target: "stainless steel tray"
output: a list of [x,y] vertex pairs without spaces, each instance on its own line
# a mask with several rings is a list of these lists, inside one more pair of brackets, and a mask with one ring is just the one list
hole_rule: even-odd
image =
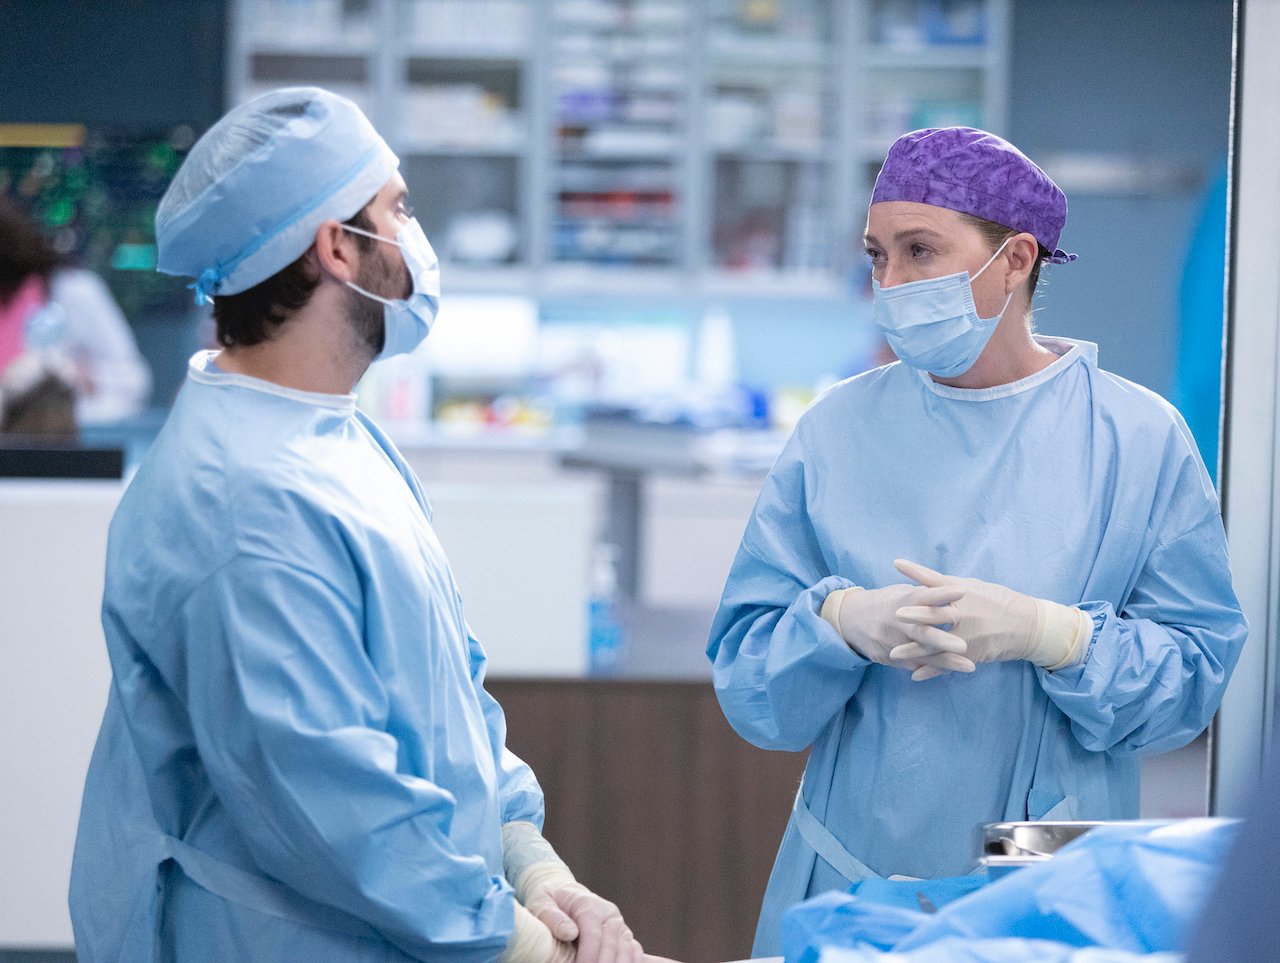
[[990,823],[981,827],[980,856],[985,857],[991,856],[1033,858],[1048,858],[1064,846],[1104,823],[1095,821],[1052,822],[1048,821]]
[[1050,859],[1059,849],[1104,823],[1096,821],[1030,821],[992,823],[979,827],[978,848],[979,862],[994,878],[1019,867],[1031,865]]

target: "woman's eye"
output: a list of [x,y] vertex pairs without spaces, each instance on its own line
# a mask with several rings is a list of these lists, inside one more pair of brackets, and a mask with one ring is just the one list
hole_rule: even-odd
[[931,253],[928,248],[918,244],[913,244],[911,247],[911,253],[913,258],[927,257]]
[[867,249],[865,252],[869,260],[873,263],[879,263],[879,261],[883,259],[883,254],[879,250]]

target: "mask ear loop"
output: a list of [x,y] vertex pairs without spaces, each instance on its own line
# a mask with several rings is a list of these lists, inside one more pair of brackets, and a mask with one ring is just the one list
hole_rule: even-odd
[[[1016,235],[1006,238],[989,259],[975,274],[970,277],[970,281],[977,279],[994,261],[1001,253],[1007,245]],[[996,316],[990,319],[982,319],[986,321],[1002,319],[1010,304],[1015,291],[1010,291],[1003,306]]]
[[368,298],[388,306],[394,306],[397,302],[371,292],[357,285],[353,282],[346,282],[347,286]]
[[349,232],[365,236],[370,238],[401,247],[401,243],[398,239],[388,238],[376,233],[371,232],[345,224],[341,224],[340,227]]
[[[403,244],[397,239],[387,238],[381,235],[345,224],[339,226],[344,230],[397,246],[403,251]],[[348,287],[373,300],[388,306],[394,306],[398,303],[398,299],[389,299],[370,292],[352,282],[346,282]]]
[[994,261],[1001,253],[1007,245],[1016,235],[1013,235],[1006,238],[989,259],[976,273],[971,276],[970,280],[976,280]]

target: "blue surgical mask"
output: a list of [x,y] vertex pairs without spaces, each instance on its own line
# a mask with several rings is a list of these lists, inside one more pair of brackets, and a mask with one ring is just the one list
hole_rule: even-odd
[[884,290],[873,278],[873,317],[897,356],[907,365],[945,378],[958,376],[971,368],[981,355],[1013,296],[1011,292],[999,314],[989,319],[980,318],[975,306],[971,281],[981,275],[1000,254],[1008,243],[1008,238],[972,278],[964,271],[940,277],[905,283]]
[[440,294],[439,267],[436,255],[416,218],[409,220],[402,226],[395,240],[343,224],[345,230],[399,246],[412,280],[412,292],[407,299],[389,299],[366,290],[351,282],[346,283],[355,291],[384,305],[384,346],[373,361],[377,361],[414,351],[430,333],[438,310]]

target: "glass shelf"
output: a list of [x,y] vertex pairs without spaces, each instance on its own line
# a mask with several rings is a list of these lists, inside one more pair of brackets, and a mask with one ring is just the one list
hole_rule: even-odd
[[345,42],[341,40],[328,40],[322,43],[292,42],[278,38],[264,38],[251,41],[252,55],[269,57],[318,59],[367,58],[374,52],[374,44],[372,38],[364,42]]
[[554,146],[548,256],[555,265],[578,265],[608,272],[678,268],[683,260],[685,207],[678,174],[687,149],[686,124],[688,89],[682,73],[689,56],[688,17],[682,2],[633,4],[623,0],[560,0],[555,4],[554,41],[549,48],[553,101]]
[[831,54],[826,45],[818,41],[797,41],[766,39],[736,35],[712,35],[709,51],[714,65],[723,62],[753,66],[761,64],[776,65],[804,69],[821,69],[829,63]]
[[934,45],[930,46],[906,48],[883,47],[868,49],[865,62],[866,66],[875,70],[900,70],[956,69],[987,70],[995,66],[992,53],[984,47]]
[[411,156],[432,157],[462,157],[519,158],[526,152],[526,145],[522,142],[510,143],[504,142],[482,143],[455,143],[407,137],[398,141],[398,153]]
[[842,293],[843,285],[837,276],[829,271],[794,271],[774,269],[760,269],[737,271],[720,269],[703,272],[699,286],[702,293],[721,296],[752,295],[798,297],[835,297]]
[[469,42],[449,45],[429,44],[414,44],[405,49],[404,55],[406,59],[439,62],[467,62],[488,63],[492,62],[518,64],[522,63],[529,55],[528,44],[521,43],[488,45],[477,42]]
[[835,73],[827,66],[839,61],[835,27],[842,0],[774,0],[756,5],[713,0],[705,100],[712,221],[704,283],[731,288],[751,277],[757,289],[779,280],[829,271],[833,223],[828,213],[837,135]]
[[532,32],[532,11],[529,0],[397,0],[398,28],[407,55],[443,60],[462,59],[524,59],[530,51]]
[[829,162],[834,156],[830,145],[818,144],[807,146],[763,145],[715,146],[711,149],[716,157],[727,160],[756,161],[771,163]]

